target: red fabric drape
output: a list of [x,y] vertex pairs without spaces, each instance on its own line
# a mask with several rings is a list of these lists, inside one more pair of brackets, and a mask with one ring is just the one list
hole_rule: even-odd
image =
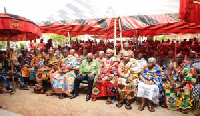
[[180,3],[179,16],[180,19],[186,22],[200,24],[200,17],[199,19],[200,13],[200,4],[196,3],[193,2],[196,0],[180,0]]

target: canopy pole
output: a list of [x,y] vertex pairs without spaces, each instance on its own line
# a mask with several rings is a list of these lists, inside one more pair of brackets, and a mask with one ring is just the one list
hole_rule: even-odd
[[[136,50],[138,47],[138,37],[136,33],[135,39],[136,37]],[[137,33],[137,29],[136,32]]]
[[121,19],[119,17],[118,19],[120,32],[120,37],[121,49],[123,50],[122,35],[122,30]]
[[177,43],[175,43],[175,48],[174,59],[176,57],[177,51]]
[[114,22],[114,54],[116,57],[116,51],[117,53],[116,48],[116,23],[117,19],[115,17]]
[[6,11],[6,7],[4,7],[4,13],[8,13]]
[[68,32],[68,36],[70,40],[69,41],[69,45],[71,49],[71,41],[70,32]]
[[[12,53],[11,55],[10,48],[10,41],[11,37],[9,37],[11,36],[7,37],[7,43],[8,53],[9,59],[9,63],[11,67],[11,72],[13,85],[13,90],[15,90],[15,86],[14,75],[14,71],[13,58],[15,56],[11,56],[14,54]],[[13,50],[13,52],[14,52],[14,51]]]

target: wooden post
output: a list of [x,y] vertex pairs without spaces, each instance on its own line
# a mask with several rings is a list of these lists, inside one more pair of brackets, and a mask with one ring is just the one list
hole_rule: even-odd
[[123,47],[122,36],[122,30],[121,19],[119,17],[118,19],[120,32],[120,38],[121,48],[123,51]]
[[117,32],[116,28],[116,25],[117,21],[116,23],[117,19],[115,17],[114,22],[114,54],[116,57],[116,51],[117,53],[116,48],[116,30]]
[[175,48],[174,59],[176,57],[177,51],[177,43],[175,41]]
[[137,28],[136,31],[136,37],[135,35],[136,43],[136,50],[138,47],[138,39],[137,32]]
[[[8,48],[8,56],[9,56],[9,59],[8,59],[11,67],[11,72],[12,74],[11,75],[12,75],[12,82],[13,82],[13,90],[15,90],[15,81],[14,81],[14,64],[13,64],[13,53],[11,54],[11,52],[10,52],[10,39],[12,38],[10,36],[9,37],[7,37],[7,48]],[[14,52],[14,51],[13,52]]]
[[69,45],[71,49],[71,41],[70,32],[68,32],[68,36],[70,40],[69,41]]

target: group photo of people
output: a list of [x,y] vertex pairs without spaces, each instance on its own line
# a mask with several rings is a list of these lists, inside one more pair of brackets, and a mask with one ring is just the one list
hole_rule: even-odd
[[129,0],[61,0],[57,1],[45,0],[2,0],[0,7],[0,116],[133,116],[200,116],[200,22],[199,18],[200,14],[200,0],[141,0],[137,1]]
[[[80,89],[81,91],[80,83],[87,84],[82,86],[87,86],[86,101],[95,101],[99,99],[105,99],[107,104],[112,104],[117,101],[116,107],[120,108],[124,106],[127,110],[131,110],[133,101],[141,102],[136,110],[142,111],[146,106],[150,112],[154,112],[156,110],[155,105],[157,105],[168,109],[181,111],[182,113],[186,114],[195,107],[199,107],[199,87],[200,65],[200,45],[197,38],[190,39],[192,40],[178,42],[178,47],[172,42],[168,41],[163,42],[150,40],[142,42],[137,46],[132,42],[128,41],[123,42],[123,50],[121,46],[117,47],[117,54],[114,56],[113,42],[105,43],[101,40],[98,44],[93,41],[77,41],[71,42],[71,47],[66,46],[62,47],[54,48],[52,43],[44,43],[42,38],[39,43],[35,42],[30,42],[30,50],[22,48],[17,50],[11,49],[9,55],[2,51],[1,52],[1,71],[7,73],[11,70],[11,62],[13,62],[14,68],[14,72],[16,71],[15,79],[21,90],[29,90],[30,86],[34,86],[34,90],[35,94],[46,94],[46,96],[50,96],[57,95],[59,99],[75,99],[79,94]],[[6,84],[5,88],[13,95],[15,92],[6,74],[1,76],[1,80]],[[177,50],[175,54],[174,47],[177,47]]]

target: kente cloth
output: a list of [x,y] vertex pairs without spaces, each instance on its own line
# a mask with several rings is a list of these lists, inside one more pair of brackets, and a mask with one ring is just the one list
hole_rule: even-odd
[[67,69],[78,69],[80,64],[79,59],[78,59],[75,57],[71,55],[67,56],[69,57],[63,59],[62,61],[63,62],[61,63],[65,65]]
[[[174,110],[179,109],[189,109],[193,107],[192,101],[194,100],[191,95],[192,89],[192,85],[196,83],[197,77],[196,71],[191,65],[187,63],[183,63],[179,66],[177,68],[176,63],[174,63],[174,69],[172,73],[173,79],[175,83],[173,89],[170,89],[170,84],[166,84],[165,89],[166,103],[170,109]],[[185,81],[185,85],[184,83],[181,87],[181,82],[182,82]]]
[[118,87],[117,78],[118,61],[115,56],[107,60],[106,58],[104,62],[102,62],[102,71],[101,76],[100,74],[101,79],[98,79],[97,75],[94,79],[93,87],[92,92],[92,96],[90,97],[95,98],[111,96],[117,96],[117,85]]
[[74,80],[76,76],[74,72],[75,71],[71,71],[66,73],[61,73],[57,72],[53,73],[52,76],[54,78],[51,78],[53,92],[56,93],[64,93],[68,95],[71,95],[69,94],[73,91],[74,85]]
[[150,70],[150,68],[149,70],[147,66],[144,67],[144,71],[142,75],[142,76],[145,80],[151,82],[155,82],[153,83],[157,85],[159,89],[164,89],[163,85],[167,78],[167,74],[164,73],[159,65],[157,65],[155,66]]
[[[161,106],[162,105],[164,104],[160,102],[164,101],[165,97],[164,96],[164,85],[167,79],[167,74],[163,71],[159,65],[155,65],[151,70],[147,68],[149,67],[145,66],[144,68],[144,71],[142,75],[141,75],[145,80],[150,82],[154,82],[155,85],[157,85],[159,92],[159,94],[155,93],[157,96],[153,99],[156,104],[157,104],[157,100],[155,99],[159,98],[159,102]],[[138,90],[139,92],[139,89]]]
[[39,60],[41,57],[40,55],[33,57],[30,63],[30,66],[35,66],[33,65],[38,64]]
[[[137,60],[133,59],[131,59],[123,68],[123,72],[126,76],[126,78],[123,78],[119,77],[118,80],[118,90],[120,97],[120,99],[127,99],[129,100],[134,98],[137,94],[138,77],[138,73],[140,73],[142,66]],[[131,81],[130,78],[133,78]]]
[[138,90],[137,97],[147,98],[148,99],[153,102],[153,103],[158,104],[159,100],[158,102],[159,89],[157,85],[156,84],[150,85],[148,85],[142,82],[139,82],[138,85]]
[[60,60],[60,58],[55,56],[50,58],[49,57],[48,64],[49,65],[51,65],[56,66]]
[[23,79],[25,77],[29,77],[30,72],[32,71],[32,68],[29,68],[25,66],[23,67],[22,67],[21,71]]
[[45,66],[43,66],[43,67],[37,70],[36,75],[36,82],[41,83],[43,81],[44,81],[48,80],[49,76],[48,78],[47,74],[49,70],[49,67]]

